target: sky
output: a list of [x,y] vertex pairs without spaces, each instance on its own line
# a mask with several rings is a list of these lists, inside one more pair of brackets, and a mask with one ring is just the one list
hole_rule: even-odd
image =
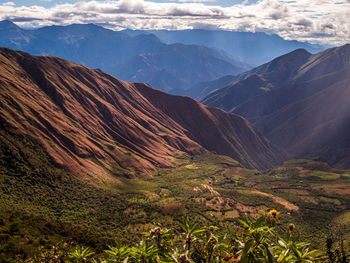
[[336,1],[326,0],[93,0],[18,0],[8,1],[0,0],[0,20],[9,19],[21,27],[34,28],[51,25],[66,25],[76,23],[94,23],[115,30],[121,30],[126,28],[135,29],[160,29],[177,30],[198,28],[203,29],[217,29],[250,32],[263,32],[277,34],[286,39],[333,45],[341,45],[350,42],[350,0],[340,0]]

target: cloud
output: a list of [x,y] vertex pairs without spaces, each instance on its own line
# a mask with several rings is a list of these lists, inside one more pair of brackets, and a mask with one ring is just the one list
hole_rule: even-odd
[[212,2],[217,2],[217,0],[178,0],[178,2],[185,3],[200,3],[209,2],[214,3]]
[[72,4],[60,4],[47,8],[36,5],[27,7],[15,5],[11,2],[0,4],[0,20],[8,19],[16,21],[18,25],[28,27],[38,27],[50,25],[65,25],[75,23],[96,23],[115,30],[127,28],[138,29],[167,29],[171,30],[180,29],[204,28],[255,32],[260,31],[279,34],[283,38],[331,44],[343,44],[350,41],[350,20],[348,16],[350,8],[350,0],[342,1],[336,3],[332,0],[259,0],[253,4],[249,4],[245,1],[228,7],[223,7],[216,5],[206,5],[202,2],[215,0],[181,0],[163,3],[141,0],[121,0],[117,1],[83,1]]
[[15,6],[15,3],[13,2],[7,2],[2,4],[4,6]]

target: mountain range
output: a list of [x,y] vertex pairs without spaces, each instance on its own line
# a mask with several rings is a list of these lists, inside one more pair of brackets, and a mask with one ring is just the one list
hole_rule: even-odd
[[262,32],[241,32],[218,30],[192,29],[194,30],[151,30],[147,31],[139,30],[125,30],[124,32],[132,36],[136,36],[140,34],[153,34],[163,41],[168,44],[179,43],[197,45],[201,45],[212,48],[223,50],[239,61],[241,61],[250,65],[257,66],[267,62],[274,58],[297,49],[303,48],[312,53],[316,53],[325,49],[325,47],[321,45],[307,43],[294,40],[286,40],[275,34],[269,34]]
[[0,120],[3,129],[37,138],[55,162],[77,175],[82,177],[98,175],[99,179],[107,178],[111,175],[134,177],[149,176],[153,173],[156,167],[172,167],[177,155],[198,153],[209,151],[231,156],[248,168],[265,169],[283,161],[284,155],[243,118],[237,115],[203,105],[191,98],[169,95],[142,83],[127,83],[98,70],[94,70],[56,57],[35,57],[26,53],[0,47]]
[[[201,101],[205,104],[221,108],[231,112],[236,113],[248,119],[270,140],[290,153],[296,158],[307,158],[323,160],[337,167],[346,168],[350,167],[350,139],[349,135],[350,111],[349,103],[350,77],[350,43],[340,47],[333,48],[314,54],[310,53],[303,49],[299,49],[275,59],[252,70],[236,76],[233,82],[212,92]],[[207,84],[213,85],[220,84],[222,78]]]
[[[136,82],[145,81],[154,87],[170,93],[185,95],[199,99],[206,105],[219,108],[242,116],[256,126],[259,131],[281,149],[290,152],[294,158],[308,158],[324,160],[337,167],[348,167],[348,137],[343,132],[346,128],[347,104],[341,99],[346,98],[349,75],[349,45],[329,49],[313,54],[309,52],[321,50],[321,46],[294,41],[287,41],[275,35],[203,30],[165,31],[130,31],[117,32],[94,25],[49,26],[33,30],[24,30],[9,21],[1,21],[0,26],[0,45],[27,51],[35,55],[54,55],[97,69],[75,76],[75,73],[57,72],[58,68],[53,67],[57,77],[51,80],[37,68],[23,70],[40,77],[39,83],[47,83],[51,86],[63,85],[66,90],[54,89],[46,92],[61,103],[62,98],[82,92],[72,91],[71,82],[91,88],[108,73],[125,80]],[[131,84],[118,80],[121,86],[131,87],[138,94],[127,102],[132,106],[144,102],[161,111],[161,117],[152,115],[153,123],[169,122],[171,127],[177,127],[172,139],[157,136],[150,139],[147,130],[151,125],[142,126],[140,135],[134,127],[135,123],[131,124],[126,121],[125,112],[136,112],[129,109],[115,114],[125,121],[122,126],[134,131],[127,135],[126,149],[119,150],[124,153],[130,152],[137,156],[131,163],[126,165],[112,153],[106,153],[102,146],[74,146],[69,158],[78,160],[81,156],[104,156],[102,166],[110,172],[112,159],[117,161],[120,172],[126,167],[132,167],[135,171],[147,174],[157,165],[166,166],[171,165],[171,161],[164,157],[175,151],[191,153],[206,150],[232,156],[248,168],[266,169],[285,158],[276,158],[277,149],[256,131],[249,123],[235,115],[234,120],[215,108],[206,108],[192,100],[180,96],[174,97],[159,92],[144,84]],[[257,57],[255,63],[296,47],[300,47],[246,72],[249,67],[245,62],[252,62],[247,54]],[[256,138],[252,144],[236,129],[237,120]],[[95,113],[110,122],[111,110],[101,110],[99,105]],[[268,154],[264,157],[257,157],[253,150],[255,146]],[[56,157],[58,164],[67,162],[63,153]],[[74,145],[68,135],[63,135],[65,144]],[[122,101],[114,98],[102,97],[103,102]],[[142,147],[133,143],[147,137]],[[69,108],[74,108],[82,102],[76,99]],[[211,127],[205,129],[211,136],[201,130],[209,122]],[[142,114],[131,115],[140,117],[147,107],[140,105]],[[84,166],[95,166],[94,162],[89,161]],[[74,116],[65,108],[65,115]],[[155,147],[155,141],[165,145]],[[109,81],[105,80],[105,87],[109,88]],[[252,52],[242,52],[243,47]],[[92,97],[99,97],[91,90]],[[331,110],[324,113],[324,106]],[[42,60],[38,58],[31,57],[33,61]],[[155,102],[153,97],[163,98]],[[36,67],[43,69],[47,66],[40,65]],[[218,140],[214,143],[213,138],[214,134]],[[189,115],[187,107],[193,109]],[[153,108],[146,112],[156,112]],[[309,121],[309,116],[317,116]],[[12,74],[11,79],[19,78]],[[335,94],[343,97],[338,100]],[[100,130],[109,129],[108,125]],[[172,105],[184,105],[179,108]],[[76,161],[78,167],[82,161]],[[86,95],[76,95],[82,98]],[[258,49],[260,55],[255,54]]]
[[0,22],[0,46],[6,47],[27,52],[34,55],[50,55],[60,57],[93,68],[98,68],[108,73],[128,81],[146,82],[158,89],[169,92],[181,94],[186,89],[201,81],[211,80],[229,74],[236,74],[249,69],[248,65],[234,59],[223,51],[197,45],[171,44],[165,44],[154,35],[150,34],[139,34],[135,36],[130,36],[126,33],[114,31],[92,24],[75,24],[67,26],[49,26],[33,30],[26,30],[19,27],[10,21],[6,20]]
[[50,55],[60,57],[93,68],[98,68],[107,73],[127,81],[147,83],[156,88],[172,94],[184,95],[199,99],[209,93],[201,90],[199,83],[216,79],[228,75],[235,75],[253,68],[249,65],[259,65],[273,58],[298,48],[304,48],[313,53],[323,50],[323,46],[301,42],[285,40],[278,36],[259,33],[199,30],[169,31],[134,31],[130,30],[114,31],[92,24],[76,24],[65,26],[49,26],[32,30],[25,30],[10,21],[6,20],[0,22],[0,46],[6,47],[27,52],[34,55]]

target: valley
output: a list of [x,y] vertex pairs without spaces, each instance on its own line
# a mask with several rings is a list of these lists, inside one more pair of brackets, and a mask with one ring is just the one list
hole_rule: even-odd
[[149,231],[157,223],[177,229],[177,221],[188,215],[205,225],[212,224],[219,226],[223,231],[227,228],[236,229],[239,225],[237,219],[248,215],[254,217],[259,216],[259,211],[274,208],[280,212],[280,220],[277,226],[278,231],[283,236],[290,221],[295,224],[297,233],[301,235],[302,239],[311,241],[314,247],[323,248],[327,239],[340,227],[345,239],[349,241],[350,229],[348,214],[350,207],[350,171],[330,168],[327,164],[303,160],[289,161],[279,167],[263,173],[243,168],[235,161],[229,157],[206,153],[194,156],[184,155],[177,156],[173,168],[160,168],[155,171],[152,178],[138,179],[119,178],[118,182],[101,183],[95,180],[89,182],[80,180],[55,165],[36,140],[1,131],[1,165],[0,202],[2,224],[0,232],[4,242],[0,243],[2,253],[19,253],[31,257],[41,245],[48,249],[53,245],[71,240],[76,244],[93,247],[97,252],[109,244],[113,245],[116,239],[127,244],[133,243],[140,238],[140,233]]
[[[169,30],[162,29],[126,30],[115,31],[97,24],[87,23],[48,25],[37,28],[22,28],[8,19],[0,22],[0,262],[13,263],[60,262],[179,263],[266,262],[279,263],[314,262],[345,263],[350,254],[350,77],[350,44],[344,44],[337,47],[285,39],[273,33],[199,29]],[[138,1],[134,8],[147,2]]]

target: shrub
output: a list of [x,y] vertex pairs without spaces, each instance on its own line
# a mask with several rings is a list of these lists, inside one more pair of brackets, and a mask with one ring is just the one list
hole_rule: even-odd
[[[219,228],[215,226],[201,227],[187,218],[179,223],[179,229],[170,230],[159,225],[151,229],[149,232],[143,233],[143,239],[135,246],[124,246],[119,243],[114,247],[109,247],[103,254],[97,255],[88,248],[76,248],[66,255],[62,260],[57,262],[101,262],[135,263],[169,262],[182,263],[214,263],[235,262],[248,263],[252,262],[280,263],[293,262],[304,263],[315,262],[315,250],[310,250],[308,243],[298,241],[299,236],[295,234],[295,224],[286,225],[286,238],[282,238],[276,233],[275,228],[279,218],[279,212],[275,210],[261,211],[261,216],[257,219],[247,218],[244,220],[239,220],[243,227],[241,231],[229,231],[219,235]],[[65,255],[65,253],[60,253],[56,252],[53,254]]]

